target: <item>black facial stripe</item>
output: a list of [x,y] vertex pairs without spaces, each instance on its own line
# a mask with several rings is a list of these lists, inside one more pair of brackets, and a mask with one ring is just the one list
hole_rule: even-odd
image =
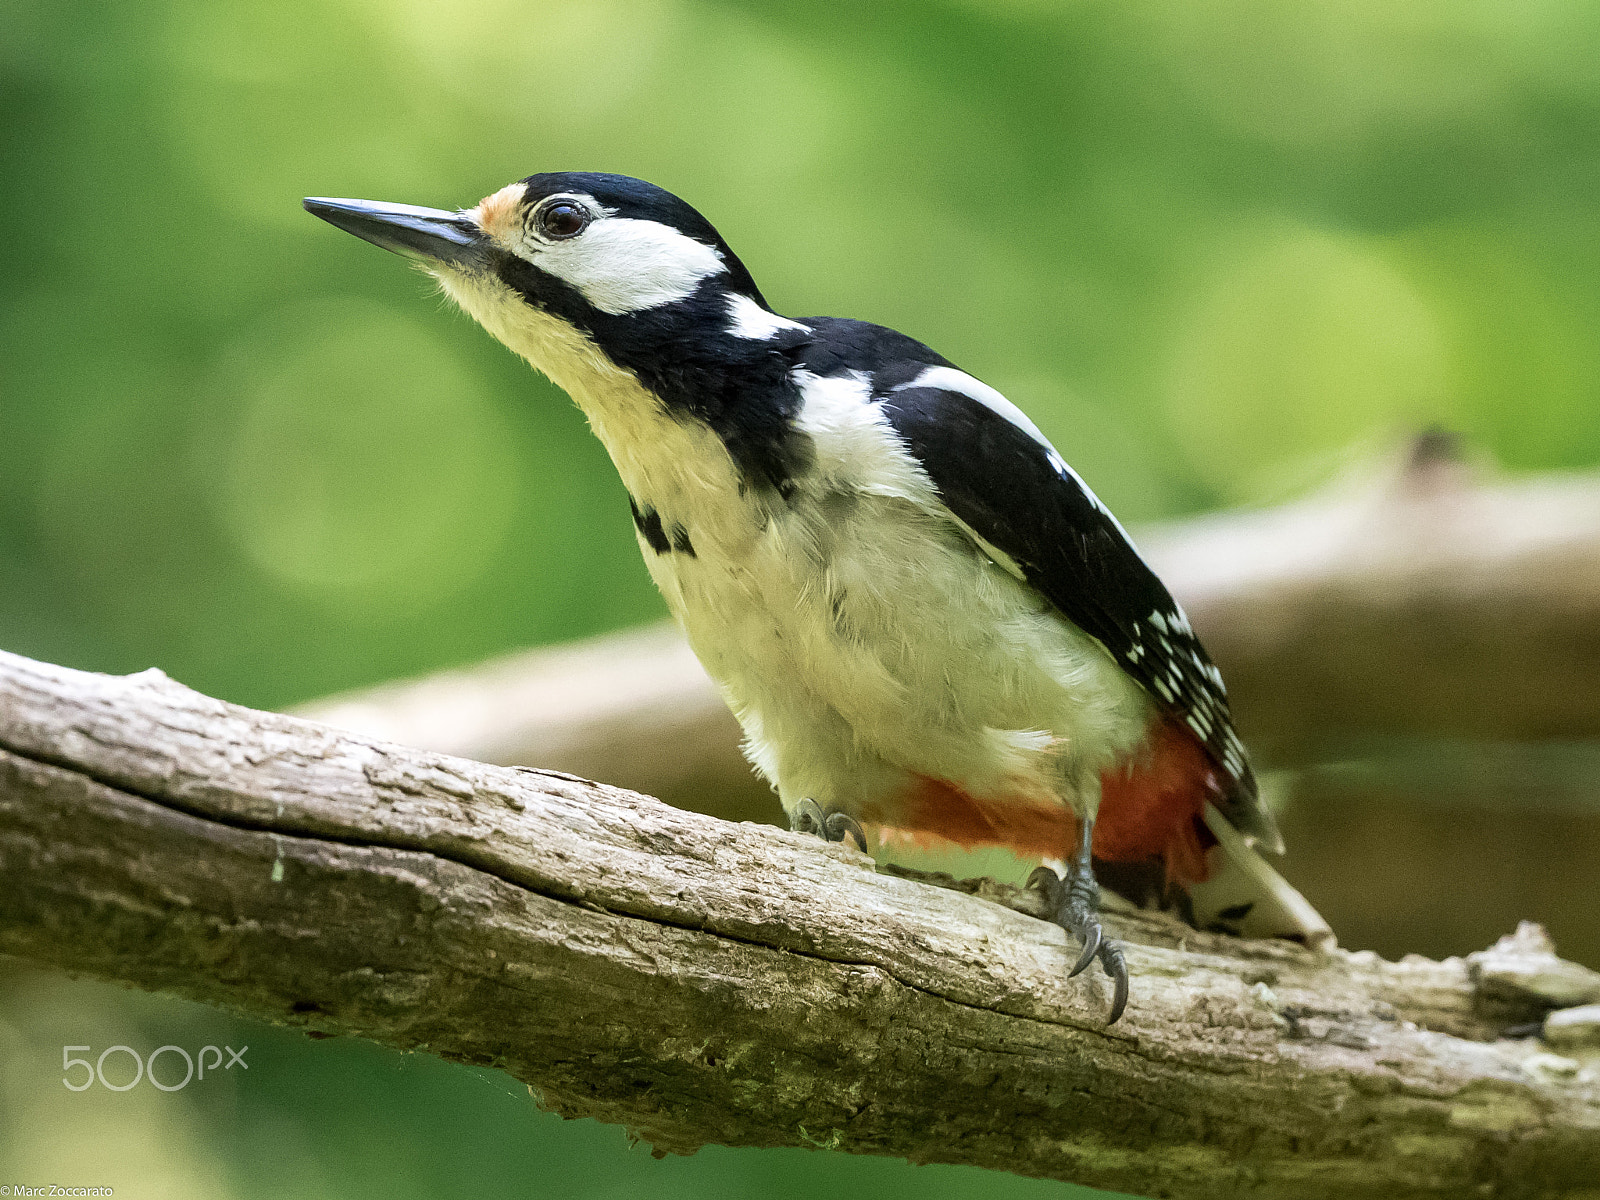
[[793,430],[791,423],[802,402],[792,375],[793,350],[806,339],[804,332],[787,330],[770,340],[737,338],[725,332],[730,324],[728,280],[723,274],[703,280],[693,295],[676,303],[620,315],[604,313],[590,304],[575,287],[508,253],[498,262],[498,277],[530,303],[570,322],[594,340],[614,363],[630,372],[671,411],[703,420],[721,438],[747,483],[787,496],[795,476],[807,470],[813,458],[809,438]]

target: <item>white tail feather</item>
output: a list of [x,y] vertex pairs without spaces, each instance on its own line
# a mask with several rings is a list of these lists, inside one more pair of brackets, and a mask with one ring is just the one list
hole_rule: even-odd
[[[1207,825],[1220,844],[1212,852],[1215,868],[1209,881],[1188,888],[1199,928],[1223,927],[1242,936],[1294,938],[1315,949],[1330,949],[1337,943],[1330,926],[1308,901],[1268,864],[1246,836],[1240,832],[1209,802],[1203,814]],[[1232,915],[1248,905],[1242,915]]]

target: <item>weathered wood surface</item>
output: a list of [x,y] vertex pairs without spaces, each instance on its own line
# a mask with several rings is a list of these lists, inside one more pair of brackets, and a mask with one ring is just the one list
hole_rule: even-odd
[[78,973],[213,1002],[259,1017],[503,1069],[533,1086],[551,1109],[624,1124],[665,1152],[706,1145],[809,1146],[981,1166],[1169,1197],[1600,1197],[1600,1052],[1495,1034],[1600,998],[1600,976],[1557,959],[1532,928],[1473,960],[1400,962],[1198,934],[1154,917],[1112,914],[1107,921],[1127,942],[1134,997],[1123,1023],[1102,1026],[1109,990],[1102,977],[1065,978],[1073,953],[1061,932],[1025,915],[1032,898],[991,884],[987,899],[873,871],[864,855],[769,827],[697,817],[643,796],[551,773],[505,769],[401,747],[204,697],[151,672],[119,679],[0,655],[0,951]]

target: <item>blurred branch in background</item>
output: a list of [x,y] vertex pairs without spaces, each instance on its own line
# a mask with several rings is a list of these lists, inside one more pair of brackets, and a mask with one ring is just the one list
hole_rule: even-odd
[[1200,518],[1148,534],[1141,543],[1155,568],[1169,581],[1225,672],[1241,730],[1259,757],[1270,767],[1301,766],[1337,757],[1375,735],[1535,741],[1600,737],[1600,475],[1550,475],[1479,485],[1438,435],[1424,435],[1403,461],[1364,484],[1347,482],[1326,494],[1277,509]]
[[[1227,513],[1145,530],[1139,540],[1148,558],[1182,602],[1226,675],[1241,729],[1263,766],[1286,771],[1290,877],[1325,911],[1345,942],[1390,954],[1463,952],[1519,917],[1537,913],[1575,957],[1600,966],[1600,898],[1591,885],[1592,864],[1600,858],[1600,762],[1581,742],[1600,738],[1600,476],[1577,474],[1480,483],[1447,438],[1430,433],[1394,457],[1309,499],[1270,510]],[[660,626],[522,654],[300,706],[298,714],[371,736],[486,761],[544,767],[605,780],[728,819],[780,820],[776,800],[738,755],[738,727],[674,628]],[[1428,889],[1426,880],[1477,879],[1472,895]]]
[[660,624],[559,646],[515,653],[478,665],[349,693],[295,707],[295,715],[382,739],[485,762],[558,770],[655,795],[675,805],[732,819],[778,820],[782,817],[773,791],[755,776],[739,751],[740,727],[674,625]]
[[705,1144],[799,1146],[959,1163],[1177,1198],[1292,1195],[1307,1198],[1590,1195],[1600,1121],[1600,974],[1560,960],[1534,925],[1465,962],[1403,961],[1198,933],[1159,916],[1117,912],[1107,922],[1127,941],[1135,998],[1122,1024],[1105,1028],[1103,980],[1065,978],[1070,956],[1060,931],[1037,920],[1037,897],[1009,888],[882,875],[853,850],[753,824],[729,825],[589,781],[450,759],[216,701],[159,675],[98,676],[0,654],[0,951],[85,975],[178,994],[324,1034],[352,1035],[510,1071],[559,1113],[625,1124],[662,1152],[690,1153]]

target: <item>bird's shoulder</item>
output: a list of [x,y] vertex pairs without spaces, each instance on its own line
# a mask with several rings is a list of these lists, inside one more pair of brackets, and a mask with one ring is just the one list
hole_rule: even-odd
[[922,342],[891,328],[856,319],[829,317],[807,317],[798,322],[806,332],[796,339],[791,352],[796,366],[821,378],[852,373],[870,377],[876,388],[897,383],[900,377],[925,365],[952,366],[950,362]]

